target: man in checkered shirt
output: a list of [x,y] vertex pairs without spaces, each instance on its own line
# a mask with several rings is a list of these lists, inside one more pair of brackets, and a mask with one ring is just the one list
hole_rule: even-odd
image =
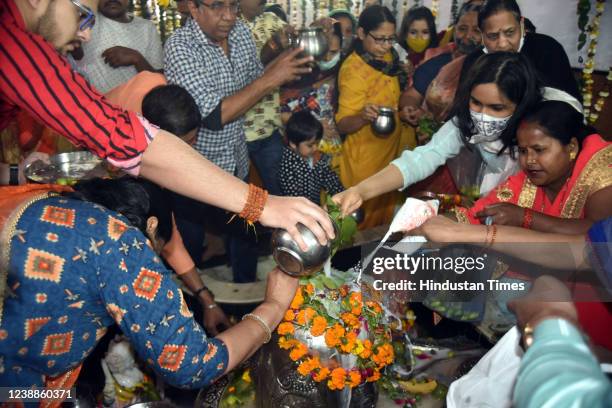
[[[239,5],[237,0],[189,0],[188,5],[192,18],[167,41],[165,48],[165,73],[170,83],[176,83],[189,91],[199,106],[203,121],[200,127],[195,147],[200,153],[223,169],[243,179],[247,178],[249,165],[244,129],[244,114],[261,99],[283,84],[294,80],[311,71],[305,65],[312,58],[298,58],[299,50],[286,51],[264,69],[260,61],[252,35],[246,25],[237,19]],[[202,205],[178,200],[182,203],[175,209],[179,229],[196,264],[200,262],[203,237],[201,212],[212,212]],[[247,282],[255,279],[256,259],[256,248],[242,233],[230,237],[229,247],[235,282]]]

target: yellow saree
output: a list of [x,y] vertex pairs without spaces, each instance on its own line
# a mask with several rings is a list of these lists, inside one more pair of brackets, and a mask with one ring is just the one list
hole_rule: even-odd
[[[381,170],[407,148],[413,149],[416,145],[414,129],[402,123],[396,113],[397,126],[394,133],[385,139],[377,137],[368,125],[353,133],[348,135],[343,145],[342,154],[336,158],[336,164],[339,169],[340,179],[346,188],[353,186]],[[336,123],[348,116],[358,115],[367,103],[397,108],[401,92],[398,78],[387,75],[371,67],[356,53],[352,53],[343,63],[338,75],[339,97]],[[364,203],[365,219],[360,225],[361,229],[388,223],[391,221],[395,207],[401,197],[400,192],[391,192],[370,200]]]

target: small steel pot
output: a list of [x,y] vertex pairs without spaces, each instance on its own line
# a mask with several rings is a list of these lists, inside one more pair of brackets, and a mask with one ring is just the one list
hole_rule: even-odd
[[394,112],[392,108],[381,107],[377,118],[371,125],[374,132],[377,136],[386,137],[390,135],[395,131],[396,127],[396,122]]
[[297,34],[290,38],[290,44],[295,47],[303,47],[305,55],[312,56],[315,60],[319,60],[325,56],[329,48],[328,42],[322,28],[318,27],[310,27],[298,30]]
[[[289,275],[298,277],[311,275],[321,269],[331,254],[331,244],[330,240],[326,245],[321,245],[312,231],[302,224],[297,224],[297,228],[306,244],[308,248],[306,251],[302,251],[297,243],[285,229],[277,229],[273,232],[271,244],[274,258],[280,269]],[[336,236],[340,233],[335,223],[333,223],[335,228]]]

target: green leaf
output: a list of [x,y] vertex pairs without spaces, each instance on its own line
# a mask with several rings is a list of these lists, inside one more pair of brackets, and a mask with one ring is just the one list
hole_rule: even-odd
[[329,289],[338,289],[339,286],[337,284],[335,280],[328,277],[324,275],[322,275],[321,279],[324,285]]

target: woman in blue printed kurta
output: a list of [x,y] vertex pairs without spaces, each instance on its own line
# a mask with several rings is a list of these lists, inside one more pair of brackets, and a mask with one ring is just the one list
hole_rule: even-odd
[[[203,330],[193,319],[180,291],[151,247],[158,249],[170,238],[172,227],[170,207],[160,188],[148,182],[129,178],[112,180],[95,179],[78,184],[70,195],[50,195],[48,190],[57,190],[62,186],[34,186],[0,187],[0,386],[25,387],[70,388],[78,376],[81,364],[111,324],[117,322],[140,356],[171,384],[183,387],[198,388],[207,385],[245,359],[270,338],[270,332],[282,319],[297,289],[297,280],[275,269],[268,275],[265,299],[247,318],[213,338],[207,338]],[[151,246],[144,233],[154,242]]]
[[140,356],[145,360],[170,383],[184,387],[200,387],[208,384],[225,372],[229,354],[224,343],[214,338],[207,338],[201,327],[194,321],[181,292],[173,282],[170,273],[152,250],[143,234],[121,215],[96,204],[64,197],[44,194],[28,205],[16,221],[10,242],[9,273],[7,283],[12,293],[5,299],[2,323],[0,327],[0,385],[5,386],[43,386],[45,376],[56,376],[78,367],[110,325],[117,323],[128,337]]

